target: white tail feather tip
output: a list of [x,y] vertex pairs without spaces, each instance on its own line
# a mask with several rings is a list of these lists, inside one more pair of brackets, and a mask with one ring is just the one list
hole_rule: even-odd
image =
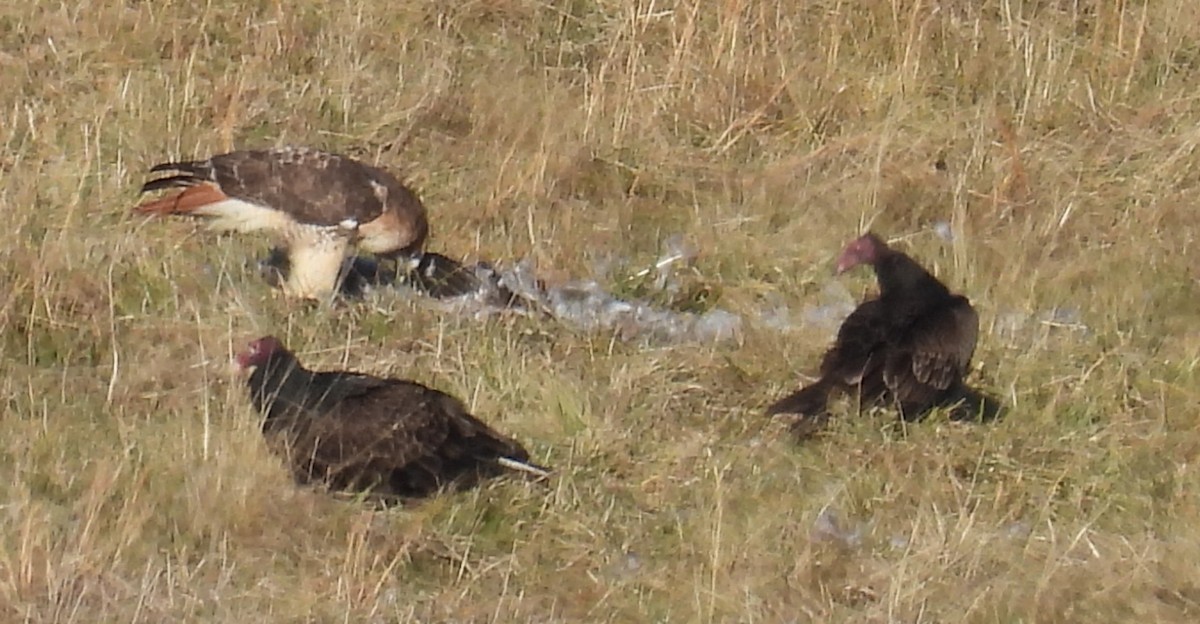
[[503,467],[527,473],[543,478],[549,477],[551,474],[550,472],[523,462],[518,461],[510,458],[501,457],[496,460]]

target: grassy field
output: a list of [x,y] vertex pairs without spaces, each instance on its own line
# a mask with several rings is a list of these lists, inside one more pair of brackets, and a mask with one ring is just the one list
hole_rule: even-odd
[[[0,7],[0,349],[0,622],[1193,622],[1200,618],[1200,332],[1196,198],[1200,185],[1200,4],[1191,0],[912,0],[802,3],[477,0],[461,2],[53,2],[39,0]],[[326,147],[385,165],[418,188],[434,219],[430,249],[468,259],[534,259],[541,274],[583,277],[604,253],[652,263],[665,236],[682,234],[702,251],[694,269],[721,306],[748,318],[736,343],[646,345],[524,317],[469,318],[414,298],[313,310],[278,299],[248,266],[268,248],[267,239],[213,237],[179,221],[145,221],[128,214],[148,166],[167,158],[287,143]],[[410,377],[464,397],[478,415],[525,441],[537,460],[559,470],[548,487],[511,480],[383,513],[295,486],[265,447],[230,357],[248,337],[281,334],[309,364]],[[1009,418],[984,427],[932,420],[897,433],[887,412],[837,419],[825,437],[800,445],[761,413],[766,404],[806,380],[831,336],[827,327],[772,328],[752,321],[768,300],[799,310],[829,285],[836,251],[870,225],[973,299],[983,321],[972,381],[1010,404]],[[837,278],[857,297],[875,287],[868,271]],[[1053,309],[1071,311],[1071,324],[1045,321]]]

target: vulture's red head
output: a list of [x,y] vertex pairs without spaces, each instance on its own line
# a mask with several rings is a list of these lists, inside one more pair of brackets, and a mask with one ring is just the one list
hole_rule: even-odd
[[245,350],[237,354],[236,360],[241,370],[262,365],[267,362],[271,355],[284,349],[280,340],[273,336],[265,336],[250,342]]
[[836,274],[841,274],[861,264],[873,265],[886,254],[889,248],[884,241],[872,233],[868,232],[846,245],[838,259],[836,267]]

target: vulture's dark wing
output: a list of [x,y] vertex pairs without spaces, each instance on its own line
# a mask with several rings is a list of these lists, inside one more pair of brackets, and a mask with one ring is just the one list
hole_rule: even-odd
[[490,462],[502,456],[524,462],[529,455],[520,444],[498,433],[470,414],[459,400],[447,394],[411,381],[344,373],[326,373],[340,376],[327,395],[331,408],[326,416],[313,422],[310,431],[314,443],[313,458],[330,468],[330,473],[365,465],[380,470],[403,470],[416,465],[425,465],[427,469],[436,472],[439,468],[474,461]]
[[449,435],[450,422],[446,415],[446,401],[451,398],[414,383],[346,373],[325,373],[338,376],[336,383],[330,384],[322,399],[322,416],[312,420],[306,432],[306,440],[299,443],[300,450],[309,454],[314,463],[323,466],[331,476],[345,470],[359,470],[369,467],[375,470],[401,469],[427,456],[435,454]]
[[967,372],[975,349],[978,333],[978,315],[965,297],[955,296],[944,305],[935,307],[914,321],[896,340],[895,346],[888,355],[884,371],[884,380],[895,400],[906,408],[922,409],[937,401],[949,390],[959,383]]
[[358,400],[373,393],[392,386],[398,381],[367,374],[342,371],[323,371],[313,373],[310,391],[314,398],[320,396],[320,404],[327,409],[336,409],[339,404],[349,400]]
[[885,343],[888,335],[887,311],[885,303],[879,299],[872,299],[862,303],[847,317],[840,327],[834,344],[823,356],[820,368],[822,377],[842,384],[853,385],[859,383],[867,373],[868,369],[881,364],[879,352]]

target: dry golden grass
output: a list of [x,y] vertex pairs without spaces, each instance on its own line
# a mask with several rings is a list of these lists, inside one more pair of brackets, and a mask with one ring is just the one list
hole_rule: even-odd
[[[1196,195],[1200,186],[1200,4],[1193,1],[968,0],[771,3],[623,0],[604,2],[122,2],[7,2],[0,10],[1,331],[0,621],[33,622],[743,621],[748,622],[1191,622],[1200,617],[1200,412]],[[470,320],[417,300],[314,311],[280,301],[244,266],[268,245],[252,238],[216,239],[178,222],[144,222],[128,215],[146,167],[158,160],[286,142],[350,152],[400,172],[418,188],[434,216],[433,250],[506,262],[527,254],[544,270],[584,276],[593,255],[608,250],[649,262],[663,236],[680,231],[704,250],[697,269],[720,288],[720,306],[751,315],[772,294],[799,308],[829,280],[832,255],[867,223],[892,236],[974,300],[984,320],[974,380],[1014,406],[1009,418],[990,426],[957,426],[936,418],[897,435],[885,413],[838,420],[825,438],[798,447],[760,410],[812,370],[829,332],[748,327],[739,343],[647,348],[528,319]],[[512,481],[384,514],[293,486],[262,443],[241,385],[228,375],[228,356],[248,335],[280,333],[313,365],[409,376],[466,397],[478,414],[521,439],[559,474],[549,489]],[[1035,314],[1057,306],[1076,306],[1090,333],[1032,323],[1007,332],[1004,315]],[[854,541],[832,539],[816,528],[826,507],[862,530]],[[952,224],[953,244],[929,233],[939,219]],[[863,272],[844,281],[857,295],[871,286]]]

